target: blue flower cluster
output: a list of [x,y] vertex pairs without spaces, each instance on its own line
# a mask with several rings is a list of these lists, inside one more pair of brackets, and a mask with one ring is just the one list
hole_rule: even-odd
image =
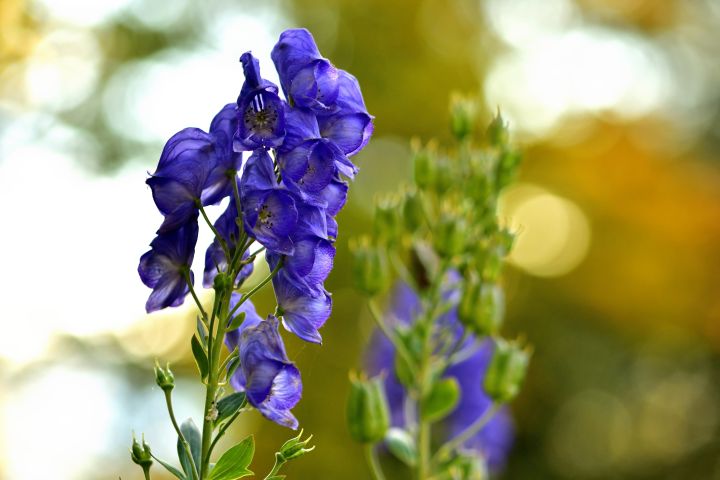
[[[182,304],[195,279],[191,267],[197,238],[199,214],[205,215],[204,207],[230,197],[229,204],[213,225],[217,236],[206,252],[203,285],[210,288],[219,272],[230,273],[229,265],[244,265],[233,271],[232,285],[237,289],[253,270],[245,239],[255,240],[265,248],[268,264],[276,272],[272,280],[278,304],[276,313],[285,328],[307,342],[321,343],[320,329],[330,315],[332,301],[323,284],[333,265],[338,227],[335,218],[345,203],[349,180],[358,172],[350,158],[367,144],[373,131],[373,117],[367,112],[357,79],[322,57],[311,34],[303,28],[284,31],[270,54],[279,74],[284,100],[275,84],[261,77],[259,62],[249,51],[240,57],[245,77],[237,102],[224,106],[211,122],[209,132],[190,127],[175,134],[165,145],[157,169],[148,180],[156,206],[165,217],[148,252],[141,257],[138,270],[143,282],[153,290],[145,306],[148,312]],[[268,417],[285,425],[296,426],[297,422],[287,410],[299,400],[301,390],[298,370],[288,361],[277,329],[278,319],[271,315],[265,322],[248,314],[242,332],[227,340],[231,348],[238,344],[242,365],[232,383],[239,389],[248,391],[248,400]],[[294,394],[280,394],[289,388]]]
[[[449,367],[443,375],[457,378],[461,393],[458,405],[441,423],[438,430],[446,439],[455,437],[492,407],[492,401],[483,389],[483,379],[492,357],[493,350],[491,342],[485,341],[478,345],[474,337],[466,339],[460,350],[463,360]],[[372,376],[386,371],[385,386],[393,427],[407,427],[407,419],[413,415],[407,411],[406,391],[395,373],[395,350],[392,343],[380,332],[376,332],[368,348],[368,371]],[[462,444],[462,448],[482,455],[491,471],[496,471],[503,467],[513,439],[513,429],[511,417],[506,409],[500,409],[482,430]],[[408,285],[400,283],[395,287],[386,319],[388,324],[410,329],[415,320],[423,315],[419,297]],[[438,323],[450,342],[459,342],[462,338],[462,327],[457,317],[457,309],[453,308],[439,319]],[[444,296],[453,303],[459,292],[451,286]]]

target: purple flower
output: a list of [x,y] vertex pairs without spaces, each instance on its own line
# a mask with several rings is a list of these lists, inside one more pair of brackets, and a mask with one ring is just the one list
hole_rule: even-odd
[[271,57],[279,74],[282,88],[291,105],[303,108],[308,108],[316,112],[328,111],[336,100],[339,88],[338,81],[338,71],[328,60],[321,56],[313,37],[306,29],[291,29],[283,32],[271,53]]
[[295,230],[298,222],[298,211],[294,197],[288,192],[279,186],[275,177],[272,160],[267,152],[263,150],[256,150],[247,161],[241,180],[240,185],[244,224],[246,232],[258,241],[270,251],[285,254],[293,254],[293,243],[290,237]]
[[[296,242],[293,256],[286,256],[282,268],[287,280],[300,290],[310,291],[318,295],[324,294],[323,284],[333,267],[335,252],[335,247],[327,240],[315,237],[309,237]],[[280,255],[267,252],[266,257],[271,269],[275,268],[281,257]]]
[[[231,198],[227,208],[218,218],[214,224],[215,229],[225,241],[232,255],[234,254],[237,243],[240,237],[240,232],[236,221],[238,214],[234,198]],[[204,288],[211,288],[215,277],[218,271],[227,271],[228,261],[218,239],[214,239],[206,251],[203,284]],[[253,270],[253,263],[247,263],[240,271],[234,283],[237,288],[250,276]],[[246,250],[243,254],[243,261],[249,257],[249,252]]]
[[[483,342],[478,349],[474,340],[469,340],[468,344],[462,348],[476,348],[475,352],[463,361],[448,368],[444,375],[455,377],[459,384],[461,392],[459,405],[438,425],[444,441],[456,436],[479,417],[491,406],[492,402],[483,390],[482,381],[492,356],[492,342]],[[383,371],[387,373],[385,384],[393,425],[401,427],[405,425],[405,390],[397,378],[394,368],[396,354],[393,345],[384,335],[376,331],[368,348],[367,364],[370,375],[376,375]],[[481,431],[462,445],[465,450],[473,450],[485,458],[491,470],[496,471],[503,466],[513,438],[512,422],[509,413],[506,409],[501,409]],[[397,284],[386,317],[387,324],[410,326],[423,311],[419,298],[411,288],[404,284]],[[459,325],[456,316],[456,311],[452,310],[438,321],[446,331],[457,337],[461,330],[454,328]],[[445,295],[450,298],[457,292],[448,290]]]
[[151,249],[141,257],[138,268],[138,272],[143,283],[153,290],[146,304],[146,309],[148,313],[170,306],[174,307],[182,304],[189,289],[186,279],[187,274],[190,278],[190,282],[195,281],[191,268],[198,231],[197,219],[195,217],[179,228],[169,232],[160,234],[150,243]]
[[241,56],[245,77],[245,82],[242,87],[240,95],[237,101],[239,118],[238,126],[234,141],[234,150],[239,151],[246,151],[261,148],[274,148],[282,144],[285,133],[284,103],[277,94],[278,89],[274,84],[260,77],[258,60],[252,56],[250,52],[246,52]]
[[[241,335],[245,329],[256,326],[264,320],[257,314],[254,304],[248,299],[238,307],[233,318],[244,313],[245,319],[239,328],[226,333],[225,343],[229,351],[233,351],[240,343]],[[238,371],[230,380],[231,385],[237,390],[240,391],[244,390],[245,380],[241,370]],[[242,295],[236,292],[232,292],[229,307],[231,311],[236,307]],[[232,323],[232,319],[228,319],[228,324]]]
[[178,228],[189,220],[197,211],[197,203],[208,199],[202,197],[210,174],[217,162],[217,158],[212,136],[198,128],[186,128],[172,136],[163,149],[156,171],[146,182],[151,188],[154,200],[158,209],[166,218],[157,233],[165,233]]
[[246,391],[248,402],[267,418],[281,425],[296,429],[299,423],[290,411],[300,400],[302,393],[302,384],[299,370],[287,357],[284,344],[278,330],[278,319],[270,314],[265,321],[260,320],[251,303],[247,302],[241,306],[246,313],[245,321],[236,336],[228,337],[228,348],[233,349],[238,345],[240,366],[231,379],[231,384],[237,391]]
[[318,331],[329,317],[332,307],[332,301],[329,293],[321,286],[313,290],[302,288],[282,269],[275,276],[272,281],[280,313],[282,317],[283,325],[286,329],[306,341],[314,343],[322,343],[322,338]]
[[238,171],[242,164],[242,154],[233,151],[233,137],[238,127],[238,109],[235,102],[224,106],[213,119],[210,126],[210,135],[213,140],[217,160],[213,168],[209,173],[202,195],[204,205],[214,204],[233,193],[233,181],[236,181]]

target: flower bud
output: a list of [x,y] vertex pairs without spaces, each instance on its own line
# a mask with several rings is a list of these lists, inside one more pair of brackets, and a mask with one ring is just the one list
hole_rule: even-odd
[[374,219],[374,236],[390,245],[394,245],[400,237],[401,233],[401,221],[399,213],[399,206],[397,201],[393,199],[384,199],[376,204]]
[[492,335],[498,331],[502,323],[504,312],[504,297],[503,290],[496,284],[484,284],[474,275],[465,280],[458,309],[458,316],[461,322],[474,333],[481,336]]
[[512,182],[515,176],[515,174],[522,158],[520,152],[508,150],[503,150],[500,154],[498,160],[497,169],[496,190],[500,191]]
[[495,116],[488,127],[487,132],[487,137],[491,146],[499,148],[507,144],[509,140],[509,132],[507,124],[498,110]]
[[455,94],[451,99],[451,130],[453,134],[458,140],[463,140],[474,131],[474,123],[476,112],[476,103],[471,99],[463,97]]
[[371,379],[357,378],[351,377],[351,390],[347,405],[347,420],[351,437],[355,440],[362,443],[375,443],[382,440],[390,426],[389,410],[384,388],[383,380],[380,375]]
[[386,254],[382,248],[372,245],[367,237],[363,237],[358,242],[351,244],[351,249],[354,257],[353,268],[353,274],[355,283],[358,289],[371,296],[382,292],[388,288],[390,281],[390,271]]
[[425,223],[425,211],[422,198],[417,192],[408,192],[404,198],[403,207],[403,217],[405,228],[410,232],[415,232]]
[[143,469],[148,468],[152,465],[153,461],[152,459],[150,446],[146,442],[143,434],[142,439],[142,443],[138,442],[134,434],[133,433],[132,446],[130,450],[131,456],[132,461],[139,466],[143,467]]
[[501,403],[509,402],[517,395],[525,377],[531,353],[528,349],[521,348],[517,342],[511,342],[498,338],[495,342],[495,347],[492,359],[485,376],[484,387],[487,394],[495,401]]
[[297,436],[288,440],[281,446],[280,451],[276,453],[281,457],[284,462],[301,456],[315,449],[315,446],[307,448],[308,444],[312,438],[312,434],[304,440],[301,440],[303,429]]
[[435,247],[440,254],[447,256],[452,256],[460,254],[464,251],[466,243],[467,226],[465,220],[461,218],[453,218],[453,216],[446,216],[438,223],[435,234]]
[[156,361],[155,372],[156,382],[159,387],[164,391],[171,391],[174,387],[174,375],[170,369],[168,364],[166,368],[162,368]]
[[216,294],[220,292],[228,291],[232,289],[232,283],[230,277],[224,272],[218,272],[213,281],[213,287],[216,293]]
[[421,189],[428,189],[434,182],[434,160],[433,156],[428,148],[422,148],[418,145],[413,145],[414,152],[412,161],[413,167],[413,171],[415,184]]

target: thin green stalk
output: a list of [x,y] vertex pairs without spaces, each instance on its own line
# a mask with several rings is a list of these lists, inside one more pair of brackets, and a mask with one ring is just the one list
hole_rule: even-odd
[[172,424],[176,431],[187,456],[189,459],[192,469],[193,480],[198,480],[199,478],[197,468],[194,461],[189,444],[187,441],[180,428],[175,417],[172,402],[172,390],[164,390],[167,408]]
[[189,269],[185,269],[183,272],[183,275],[188,286],[191,294],[206,324],[208,321],[208,317],[194,289],[193,283],[190,276]]
[[227,244],[225,240],[219,233],[208,217],[202,204],[198,201],[197,203],[199,210],[205,221],[213,233],[220,244],[227,259],[231,259],[230,251]]
[[144,475],[145,480],[150,480],[150,467],[148,466],[143,466],[142,468]]
[[453,450],[459,447],[465,442],[482,430],[483,427],[490,421],[501,406],[501,404],[494,402],[479,418],[458,435],[439,448],[433,459],[433,463],[436,463],[451,454]]
[[376,451],[373,444],[368,443],[364,445],[364,450],[366,457],[367,462],[369,466],[374,480],[385,480],[385,477],[378,459]]
[[268,276],[252,289],[242,296],[240,300],[234,308],[228,313],[228,318],[232,318],[233,315],[237,310],[244,302],[258,291],[271,280],[275,276],[282,266],[284,262],[284,257],[282,257],[278,263]]
[[375,322],[383,333],[391,342],[395,348],[396,351],[402,356],[411,372],[414,375],[416,371],[414,363],[411,356],[406,347],[389,328],[382,318],[382,314],[374,299],[368,299],[368,307]]
[[240,409],[233,414],[228,420],[227,422],[223,424],[211,444],[208,451],[208,456],[210,456],[213,450],[217,443],[224,434],[229,427],[240,414],[244,409]]

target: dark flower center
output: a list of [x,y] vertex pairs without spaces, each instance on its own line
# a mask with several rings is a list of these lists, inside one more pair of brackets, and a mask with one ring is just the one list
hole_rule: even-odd
[[268,207],[268,206],[264,204],[260,209],[258,214],[258,218],[263,227],[272,228],[274,224],[272,219],[273,215],[272,211]]
[[244,123],[247,128],[263,135],[271,135],[276,125],[278,118],[278,113],[274,105],[271,103],[266,104],[262,92],[254,97],[244,112]]

